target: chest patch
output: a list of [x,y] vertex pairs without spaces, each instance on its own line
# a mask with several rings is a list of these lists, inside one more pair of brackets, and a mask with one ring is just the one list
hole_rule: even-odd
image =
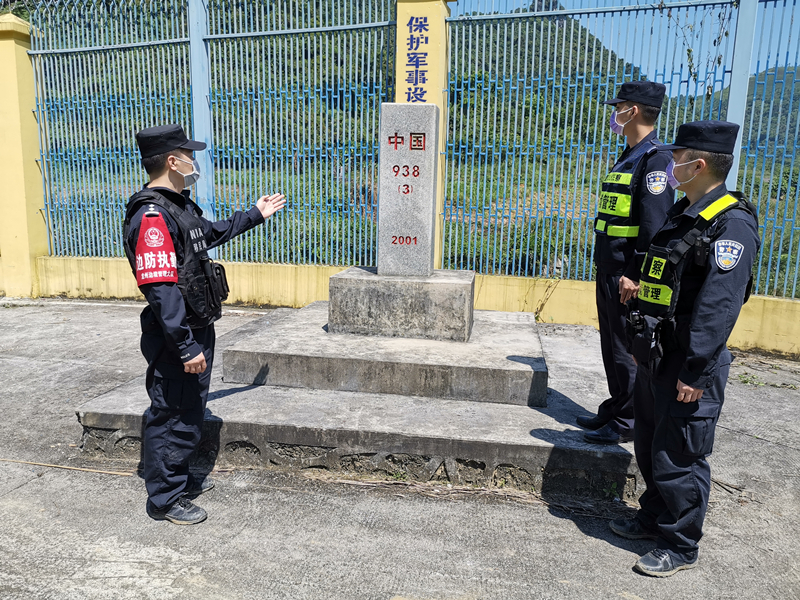
[[716,263],[719,268],[725,271],[732,270],[738,263],[742,255],[744,246],[738,242],[730,240],[718,240],[715,244],[715,250],[714,254]]
[[646,183],[648,191],[652,194],[656,195],[665,191],[667,184],[667,176],[665,171],[654,171],[646,175]]

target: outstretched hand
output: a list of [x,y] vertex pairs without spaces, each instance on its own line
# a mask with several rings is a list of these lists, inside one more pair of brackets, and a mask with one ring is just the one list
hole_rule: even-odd
[[268,218],[278,211],[284,208],[286,203],[285,196],[282,194],[277,193],[269,196],[263,196],[257,201],[256,205],[260,211],[264,219]]

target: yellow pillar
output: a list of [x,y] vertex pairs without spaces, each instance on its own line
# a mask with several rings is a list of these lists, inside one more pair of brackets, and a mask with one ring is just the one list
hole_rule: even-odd
[[0,117],[0,181],[4,182],[0,196],[0,293],[9,296],[37,296],[39,291],[36,273],[36,257],[48,253],[41,174],[36,161],[39,157],[38,131],[34,114],[35,102],[33,70],[29,55],[30,39],[28,23],[10,14],[0,16]]
[[434,268],[441,269],[444,200],[446,168],[444,156],[448,123],[447,100],[449,60],[447,23],[445,19],[451,15],[447,0],[397,0],[396,66],[396,103],[422,102],[436,104],[439,108],[439,135],[440,155],[437,179],[437,216],[434,247]]

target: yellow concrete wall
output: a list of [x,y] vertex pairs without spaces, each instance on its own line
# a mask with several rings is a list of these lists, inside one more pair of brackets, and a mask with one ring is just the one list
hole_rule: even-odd
[[137,298],[143,300],[130,267],[126,259],[108,258],[84,258],[41,256],[36,262],[40,286],[40,296],[46,297],[90,298],[103,299],[126,299]]
[[[313,266],[270,264],[234,263],[220,261],[225,267],[231,289],[227,303],[263,306],[302,307],[315,300],[328,300],[328,284],[330,276],[342,271],[345,267]],[[85,258],[44,256],[37,259],[37,266],[41,282],[41,296],[52,297],[119,299],[144,298],[139,291],[127,260],[116,258]]]
[[[476,276],[475,309],[536,313],[541,322],[597,326],[594,282],[480,275]],[[328,281],[331,275],[341,271],[342,267],[239,263],[224,263],[227,272],[231,290],[228,303],[264,306],[282,306],[298,308],[315,301],[328,299]],[[37,262],[42,296],[56,296],[76,298],[141,298],[127,261],[123,259],[55,257],[38,257]],[[800,358],[800,301],[754,296],[744,307],[730,340],[732,348],[757,349]]]
[[36,281],[35,258],[48,252],[41,174],[36,161],[39,157],[38,130],[33,111],[35,104],[33,71],[29,55],[30,43],[27,23],[10,14],[0,16],[0,114],[0,179],[2,186],[0,193],[0,291],[8,295],[36,295],[38,291]]

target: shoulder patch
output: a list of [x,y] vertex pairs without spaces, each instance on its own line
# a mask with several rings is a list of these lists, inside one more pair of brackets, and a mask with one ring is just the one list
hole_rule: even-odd
[[741,243],[731,240],[719,240],[715,242],[715,249],[714,256],[718,267],[725,271],[732,270],[738,263],[741,257],[744,247]]
[[143,216],[140,227],[135,253],[137,285],[162,282],[178,282],[176,258],[173,242],[162,215],[150,213]]
[[665,191],[667,184],[667,176],[665,171],[654,171],[646,175],[646,183],[648,191],[652,194],[656,195]]

